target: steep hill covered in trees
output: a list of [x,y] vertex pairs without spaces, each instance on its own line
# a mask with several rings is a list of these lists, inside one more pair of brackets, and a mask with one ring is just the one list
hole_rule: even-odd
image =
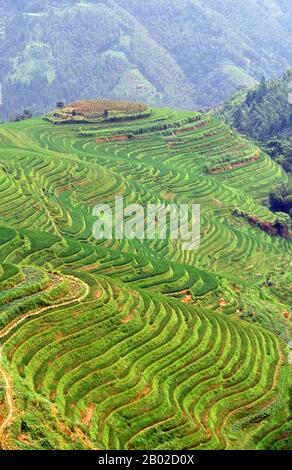
[[263,78],[258,86],[250,90],[238,93],[235,97],[228,101],[218,110],[217,114],[239,131],[256,140],[261,144],[266,152],[276,161],[281,164],[285,171],[290,175],[288,184],[280,187],[271,193],[270,199],[272,208],[277,211],[288,212],[292,217],[292,184],[291,180],[292,164],[292,67],[287,70],[282,78],[268,81]]

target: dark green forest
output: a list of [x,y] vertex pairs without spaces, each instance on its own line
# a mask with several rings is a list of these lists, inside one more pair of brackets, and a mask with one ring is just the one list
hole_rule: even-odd
[[272,208],[276,211],[287,212],[292,216],[292,186],[291,182],[292,164],[292,104],[291,99],[292,67],[287,69],[282,78],[268,81],[263,77],[258,86],[247,91],[240,92],[222,106],[216,113],[243,134],[259,142],[266,153],[270,155],[272,159],[279,163],[290,176],[288,184],[272,192],[270,196],[270,203]]

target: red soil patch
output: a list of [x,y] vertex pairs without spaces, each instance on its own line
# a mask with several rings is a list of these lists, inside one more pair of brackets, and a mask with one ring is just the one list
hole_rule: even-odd
[[287,240],[291,238],[290,237],[291,233],[290,233],[288,225],[285,223],[278,222],[272,223],[273,222],[264,221],[259,219],[255,216],[251,215],[241,212],[242,213],[235,213],[235,215],[245,218],[249,223],[250,225],[255,226],[256,226],[266,233],[272,236],[279,236]]
[[288,310],[286,310],[283,312],[284,318],[285,316],[285,319],[289,321],[291,319],[291,315]]
[[100,263],[95,263],[87,266],[83,266],[80,270],[85,271],[85,272],[90,271],[96,269],[100,267]]
[[88,179],[84,179],[79,181],[78,181],[74,183],[76,187],[82,188],[87,186],[92,183],[92,181]]
[[184,420],[188,420],[188,416],[185,410],[184,412],[183,410],[182,414],[182,418],[183,416]]
[[123,323],[127,323],[132,320],[136,313],[136,309],[133,309],[128,316],[127,316],[123,319],[120,321]]
[[227,303],[223,297],[222,299],[220,299],[219,303],[220,307],[224,307],[228,304]]
[[102,293],[103,292],[99,289],[98,288],[95,292],[95,298],[98,299],[101,297]]
[[82,421],[83,421],[83,424],[88,427],[90,424],[94,411],[96,407],[96,404],[90,404],[92,405],[88,406],[86,413]]
[[[63,335],[59,333],[56,333],[54,337],[55,341],[58,341],[62,339],[63,337]],[[49,364],[48,362],[48,365],[51,365],[51,360]]]
[[26,445],[30,445],[29,436],[25,434],[21,434],[19,438],[17,439],[21,442]]
[[286,432],[280,435],[277,439],[279,441],[282,439],[287,439],[291,436],[290,435],[289,431]]
[[72,188],[71,187],[70,185],[64,185],[57,189],[57,195],[59,195],[68,190]]
[[164,200],[168,201],[172,201],[175,197],[175,194],[171,192],[166,192],[163,197],[164,199]]
[[234,169],[246,166],[253,162],[256,162],[260,157],[260,152],[258,152],[255,156],[251,158],[244,161],[238,162],[233,163],[225,166],[214,168],[209,170],[210,173],[221,173],[226,171],[230,171]]
[[184,303],[189,303],[193,301],[193,296],[189,293],[188,293],[182,298],[181,302]]
[[143,391],[139,394],[137,396],[136,400],[139,400],[145,397],[150,393],[152,389],[149,385],[145,387]]
[[6,416],[6,405],[3,403],[1,403],[0,406],[0,425],[3,422],[6,417],[5,414]]
[[220,388],[220,384],[212,384],[209,389],[210,390],[214,390]]

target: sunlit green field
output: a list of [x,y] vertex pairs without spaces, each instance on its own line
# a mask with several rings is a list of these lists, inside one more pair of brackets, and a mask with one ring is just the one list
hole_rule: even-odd
[[[0,441],[3,448],[44,449],[289,449],[289,372],[287,342],[292,335],[288,309],[291,304],[290,242],[279,236],[271,236],[235,214],[236,209],[272,224],[277,218],[267,207],[268,192],[288,179],[283,170],[268,157],[212,116],[157,108],[150,117],[129,121],[91,125],[54,125],[39,119],[0,125],[0,311],[1,371],[9,376],[13,397],[12,419],[1,429],[9,410],[7,398],[0,390]],[[122,195],[127,203],[180,203],[201,205],[201,244],[197,251],[184,251],[180,240],[93,240],[93,207],[99,203],[114,204],[114,197]],[[127,136],[125,141],[114,141],[113,136]]]

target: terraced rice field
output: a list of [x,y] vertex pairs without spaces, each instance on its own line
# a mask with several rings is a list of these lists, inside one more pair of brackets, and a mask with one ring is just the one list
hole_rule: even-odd
[[[289,402],[290,371],[287,344],[291,337],[290,308],[291,303],[290,242],[282,237],[270,235],[235,215],[236,209],[268,222],[274,222],[276,218],[265,205],[270,190],[286,180],[285,173],[268,157],[212,116],[156,108],[150,117],[110,124],[55,126],[38,118],[0,126],[0,332],[1,352],[0,375],[0,441],[3,448],[42,449],[291,449]],[[93,207],[98,203],[114,204],[114,196],[124,196],[126,203],[195,203],[201,205],[201,245],[197,251],[184,251],[179,240],[93,240]]]

